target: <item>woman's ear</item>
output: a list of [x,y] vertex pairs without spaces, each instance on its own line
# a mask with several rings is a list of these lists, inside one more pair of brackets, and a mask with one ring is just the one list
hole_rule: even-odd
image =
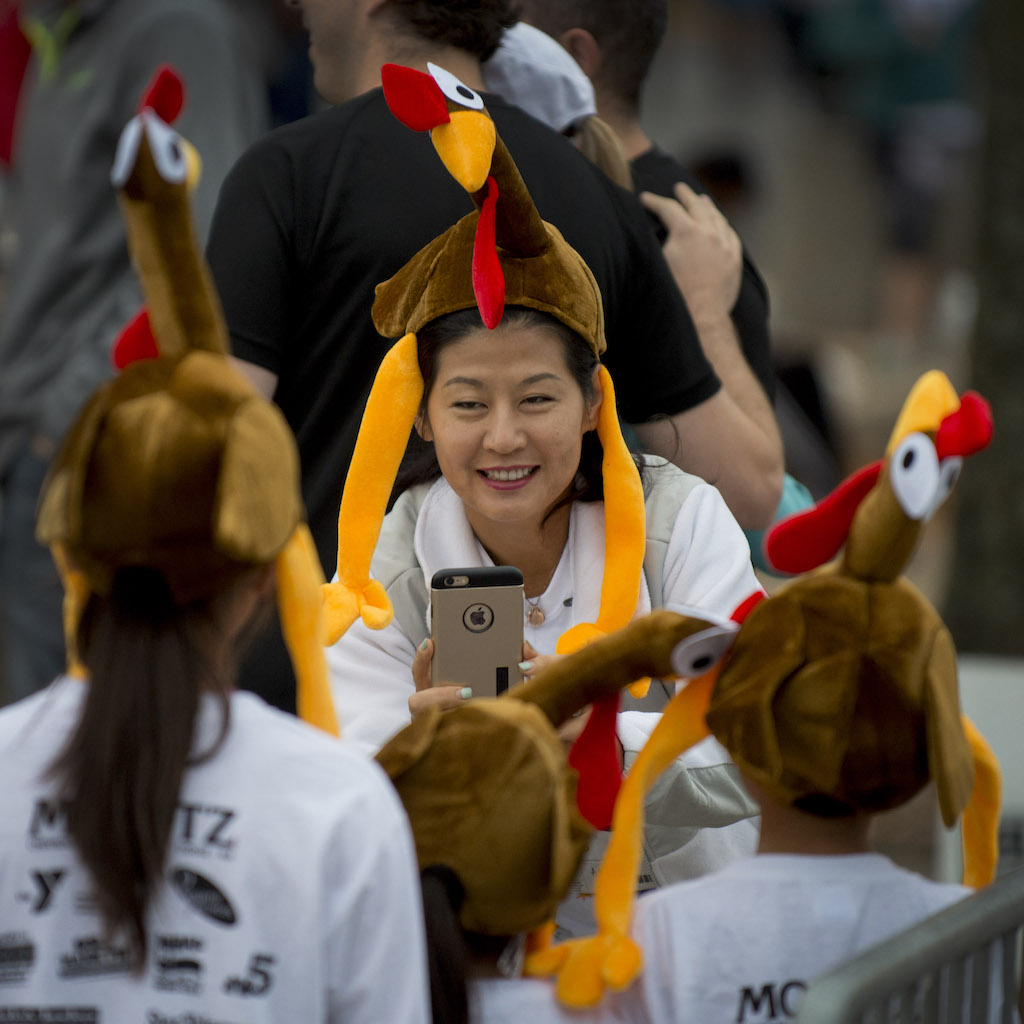
[[433,438],[429,423],[424,409],[421,407],[414,422],[414,426],[417,433],[423,441],[432,442]]
[[584,417],[584,431],[596,429],[603,398],[603,391],[600,380],[600,368],[598,365],[593,372],[592,381],[592,389],[593,399],[587,407]]

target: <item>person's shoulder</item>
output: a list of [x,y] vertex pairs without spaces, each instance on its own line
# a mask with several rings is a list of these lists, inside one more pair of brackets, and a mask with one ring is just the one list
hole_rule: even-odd
[[34,722],[53,716],[72,718],[77,712],[85,695],[85,684],[66,676],[61,676],[45,688],[0,709],[0,748],[6,749],[8,743],[21,739],[27,739]]
[[655,143],[650,148],[632,159],[630,165],[637,191],[648,191],[670,197],[674,196],[674,185],[680,181],[684,182],[701,195],[707,191],[693,174],[680,162],[662,149]]
[[372,789],[383,783],[382,774],[378,766],[345,742],[265,703],[254,694],[237,690],[231,697],[231,730],[241,757],[253,757],[257,770],[274,778],[277,784],[289,784],[319,791],[333,791],[341,781],[348,784],[361,780]]
[[974,891],[968,887],[957,883],[945,882],[929,878],[902,866],[881,855],[874,855],[874,871],[879,881],[899,892],[905,897],[918,901],[927,908],[939,909],[972,895]]
[[690,500],[713,499],[718,491],[701,477],[686,472],[659,456],[645,455],[643,476],[645,505],[647,515],[649,534],[653,529],[658,534],[670,532],[682,507]]
[[411,570],[418,570],[418,562],[415,550],[415,532],[421,509],[433,483],[425,482],[410,487],[401,494],[382,521],[380,535],[371,564],[371,573],[387,590],[402,575]]
[[674,913],[674,908],[679,906],[696,907],[703,901],[716,905],[721,893],[727,891],[748,879],[756,876],[756,857],[752,856],[732,862],[716,871],[697,877],[674,882],[644,895],[641,900],[645,907],[645,913],[656,912]]
[[348,128],[365,116],[368,109],[372,109],[371,96],[365,94],[339,106],[329,107],[275,128],[266,133],[250,147],[250,152],[266,152],[277,150],[304,155],[312,148],[334,148],[344,144]]
[[[591,162],[565,137],[538,121],[522,109],[500,98],[487,96],[487,107],[503,140],[527,181],[528,186],[538,203],[548,202],[548,193],[559,193],[567,185],[592,198],[596,197],[635,216],[644,213],[632,193],[617,184]],[[593,211],[584,208],[584,212],[592,216]]]
[[663,488],[676,488],[688,491],[698,486],[711,486],[701,477],[688,473],[661,456],[644,454],[644,474],[647,478],[648,482],[646,490],[653,490]]

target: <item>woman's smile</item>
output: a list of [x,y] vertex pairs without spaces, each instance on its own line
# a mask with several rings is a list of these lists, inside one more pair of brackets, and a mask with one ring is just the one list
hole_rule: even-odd
[[478,470],[479,474],[493,487],[498,490],[508,490],[515,489],[525,486],[532,478],[539,466],[527,466],[495,467]]

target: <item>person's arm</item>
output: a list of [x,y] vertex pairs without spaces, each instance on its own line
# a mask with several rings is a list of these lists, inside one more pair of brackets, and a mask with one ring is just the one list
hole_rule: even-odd
[[773,519],[781,495],[784,463],[782,442],[770,401],[743,355],[730,313],[737,297],[742,269],[742,252],[739,239],[712,201],[681,183],[677,187],[678,201],[644,192],[642,203],[663,221],[669,233],[662,252],[685,299],[703,350],[723,385],[716,395],[667,419],[630,425],[645,448],[716,485],[743,528],[761,528]]

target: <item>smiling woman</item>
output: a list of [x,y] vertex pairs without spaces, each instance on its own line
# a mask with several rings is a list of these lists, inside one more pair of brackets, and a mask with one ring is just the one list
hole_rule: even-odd
[[[511,157],[492,127],[473,142],[468,135],[488,119],[485,108],[432,67],[430,76],[408,69],[385,69],[385,96],[408,125],[460,126],[434,145],[457,181],[467,162],[463,148],[472,150],[474,175],[463,184],[479,205],[377,287],[372,316],[381,335],[398,340],[385,358],[366,407],[339,514],[338,576],[325,593],[337,640],[328,651],[331,686],[347,739],[372,754],[415,717],[455,707],[472,698],[472,688],[432,682],[429,589],[437,571],[510,564],[522,572],[525,585],[522,676],[530,678],[549,661],[662,605],[686,606],[712,621],[725,619],[758,588],[743,534],[715,487],[658,459],[633,459],[619,430],[611,378],[599,359],[605,348],[603,301],[591,271],[555,228],[541,219]],[[661,882],[698,873],[754,849],[753,811],[720,747],[699,752],[700,786],[681,765],[671,787],[673,807],[652,854],[651,873]],[[571,721],[562,738],[609,754],[598,786],[585,770],[580,777],[581,808],[594,824],[606,819],[622,769],[614,757],[616,724],[623,748],[636,750],[660,716],[642,712],[616,717],[614,707],[595,705],[599,712]],[[426,463],[400,475],[393,509],[380,521],[410,431],[427,444]]]

